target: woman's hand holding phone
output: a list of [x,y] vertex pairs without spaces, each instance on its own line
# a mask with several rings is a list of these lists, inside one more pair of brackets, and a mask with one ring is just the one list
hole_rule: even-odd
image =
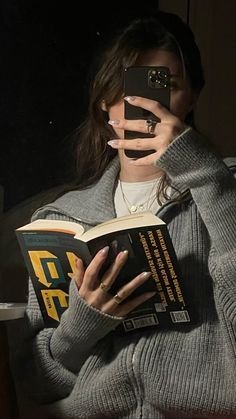
[[185,124],[157,101],[152,100],[141,97],[128,96],[124,98],[130,105],[139,107],[148,111],[155,115],[160,122],[157,123],[152,133],[153,134],[152,138],[142,138],[138,137],[138,133],[146,133],[150,132],[150,126],[145,119],[133,120],[121,119],[118,121],[109,121],[109,124],[114,125],[119,128],[124,129],[124,131],[133,131],[137,132],[137,138],[131,140],[123,139],[116,139],[108,141],[108,143],[112,148],[116,149],[133,150],[137,152],[147,150],[153,150],[152,154],[139,158],[136,156],[133,162],[134,165],[153,165],[157,159],[161,156],[174,139],[182,133],[186,128]]

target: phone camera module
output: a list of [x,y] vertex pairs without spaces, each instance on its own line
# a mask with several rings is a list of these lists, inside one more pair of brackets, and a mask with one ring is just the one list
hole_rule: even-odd
[[163,88],[167,87],[167,73],[163,70],[159,70],[152,69],[149,73],[149,86],[153,88]]

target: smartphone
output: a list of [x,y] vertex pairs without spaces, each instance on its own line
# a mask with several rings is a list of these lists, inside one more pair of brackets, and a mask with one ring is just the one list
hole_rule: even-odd
[[[162,66],[131,66],[124,69],[124,88],[125,96],[139,96],[158,101],[164,106],[169,109],[170,105],[170,72],[168,67]],[[142,108],[131,105],[125,100],[124,111],[124,115],[125,119],[132,120],[139,119],[159,121],[158,117],[154,115],[150,112]],[[140,158],[152,153],[156,150],[125,150],[126,157],[135,158]],[[147,133],[140,133],[136,131],[125,131],[125,139],[146,138],[151,138],[155,136]]]

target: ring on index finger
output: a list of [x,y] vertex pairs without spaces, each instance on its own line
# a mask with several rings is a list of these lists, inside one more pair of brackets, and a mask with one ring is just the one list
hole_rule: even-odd
[[146,119],[147,132],[152,135],[155,134],[155,130],[157,122],[150,119],[148,119],[147,121]]

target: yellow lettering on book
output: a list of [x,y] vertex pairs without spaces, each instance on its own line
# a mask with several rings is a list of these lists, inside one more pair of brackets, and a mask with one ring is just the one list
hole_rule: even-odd
[[175,274],[174,268],[172,262],[170,258],[170,256],[167,250],[163,252],[164,254],[164,255],[167,265],[169,269],[170,274],[172,278],[172,279],[176,279],[177,277],[176,272]]
[[65,283],[68,279],[68,275],[71,279],[75,274],[76,270],[75,261],[77,257],[74,253],[70,252],[66,252],[66,257],[71,268],[72,272],[64,273],[59,258],[49,251],[40,250],[28,251],[29,255],[35,274],[37,277],[39,282],[49,288],[52,287],[57,287],[59,283]]
[[141,231],[139,234],[140,240],[143,246],[144,251],[147,258],[149,261],[152,258],[151,255],[146,239],[144,235],[143,233],[142,235]]
[[156,259],[158,266],[158,267],[160,270],[160,272],[163,268],[164,270],[164,264],[161,257],[159,250],[160,249],[154,249],[154,255]]
[[166,250],[166,246],[162,232],[160,229],[157,229],[157,234],[159,241],[160,244],[163,251]]
[[169,282],[167,274],[165,270],[166,269],[162,269],[161,271],[162,277],[166,286],[170,285]]
[[72,270],[72,272],[67,274],[71,279],[76,273],[76,267],[75,262],[78,257],[72,252],[66,252],[67,257],[71,268]]
[[[58,278],[58,272],[54,262],[52,259],[57,260],[57,257],[51,253],[47,251],[41,251],[37,250],[35,251],[29,251],[29,256],[31,260],[32,264],[35,274],[38,278],[39,282],[48,287],[50,287],[53,281],[54,280]],[[49,276],[53,270],[53,277]],[[52,262],[54,265],[54,269],[52,269]],[[45,267],[47,267],[47,272],[45,268]],[[48,268],[48,263],[49,265],[50,268]]]
[[176,302],[176,300],[173,293],[172,288],[169,286],[166,287],[167,291],[170,301],[175,302]]
[[[163,305],[167,306],[167,301],[160,280],[159,276],[156,269],[155,263],[152,258],[152,254],[151,253],[146,239],[143,233],[139,233],[140,240],[143,246],[143,248],[147,258],[151,274],[152,274],[152,278],[154,279],[161,301]],[[149,230],[148,235],[152,246],[155,247],[156,243],[152,232],[150,231]]]
[[179,283],[177,279],[174,279],[173,281],[177,295],[179,302],[181,302],[184,306],[185,304],[184,299],[180,288]]
[[62,311],[67,307],[68,307],[68,294],[63,291],[59,289],[50,289],[48,290],[41,290],[42,295],[45,307],[46,307],[47,312],[48,316],[52,318],[58,322]]
[[[166,263],[174,285],[175,289],[179,302],[185,306],[185,304],[181,289],[178,281],[178,277],[174,269],[169,252],[168,253],[167,248],[161,230],[157,230],[157,232],[161,247],[162,248]],[[164,275],[164,281],[167,286],[167,290],[169,297],[171,301],[175,301],[175,298],[171,289],[169,285],[171,285],[166,282]]]
[[58,279],[58,273],[56,269],[55,264],[52,262],[48,262],[48,264],[47,264],[50,275],[52,279]]
[[154,264],[153,260],[149,260],[148,264],[149,263],[150,270],[152,274],[153,279],[155,280],[156,284],[159,284],[160,280],[159,282],[159,277]]
[[150,240],[150,242],[152,246],[152,247],[156,248],[157,246],[154,236],[152,231],[148,231],[148,235]]

